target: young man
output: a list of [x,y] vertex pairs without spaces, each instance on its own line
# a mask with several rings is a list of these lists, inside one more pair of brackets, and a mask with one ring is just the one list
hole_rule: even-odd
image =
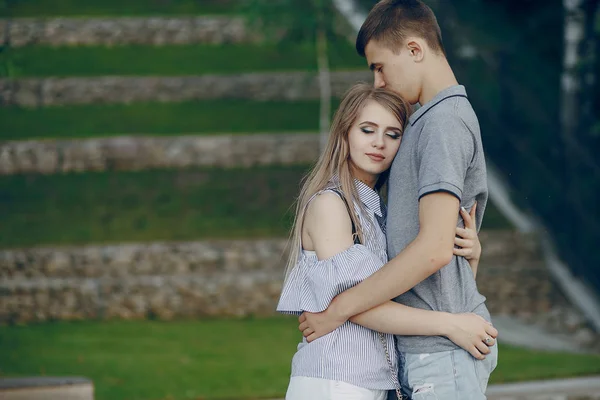
[[[382,269],[361,283],[337,296],[325,312],[317,314],[304,314],[300,319],[304,335],[311,341],[332,331],[353,316],[362,313],[374,313],[373,308],[392,299],[408,306],[455,313],[473,312],[490,321],[484,298],[478,291],[472,271],[464,258],[453,256],[453,243],[460,207],[470,208],[477,202],[476,222],[479,230],[488,198],[485,163],[478,121],[463,86],[459,86],[445,55],[439,26],[431,9],[419,0],[383,0],[374,6],[360,30],[356,44],[357,52],[366,59],[374,74],[375,85],[395,91],[411,103],[423,105],[411,117],[405,130],[399,152],[392,165],[389,183],[389,208],[387,220],[388,254],[391,259]],[[481,332],[481,343],[468,353],[443,337],[397,336],[397,345],[403,362],[399,375],[403,387],[414,399],[484,399],[488,379],[497,362],[497,349],[492,338]],[[375,321],[369,328],[378,330]]]

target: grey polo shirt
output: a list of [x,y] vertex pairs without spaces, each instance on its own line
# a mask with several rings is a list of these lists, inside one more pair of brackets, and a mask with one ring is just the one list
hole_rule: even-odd
[[[419,201],[421,197],[438,192],[446,192],[456,196],[468,211],[477,200],[476,228],[480,227],[488,196],[485,162],[478,120],[467,97],[463,86],[453,86],[439,93],[410,117],[399,151],[392,165],[389,183],[389,203],[387,221],[387,234],[388,256],[393,258],[415,239],[419,231]],[[449,264],[395,300],[408,306],[424,309],[456,313],[475,312],[490,321],[490,316],[485,304],[485,297],[479,293],[468,261],[462,257],[454,256]],[[398,350],[411,353],[427,353],[451,350],[459,348],[446,338],[438,336],[397,336]],[[464,225],[460,215],[458,225]]]

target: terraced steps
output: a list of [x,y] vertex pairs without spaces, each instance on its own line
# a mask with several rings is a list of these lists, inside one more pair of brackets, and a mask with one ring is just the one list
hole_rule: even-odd
[[0,19],[0,42],[4,43],[8,41],[12,47],[20,47],[34,45],[62,46],[101,45],[110,46],[132,44],[165,45],[174,44],[209,43],[213,44],[236,43],[253,43],[261,39],[249,32],[243,18],[223,16],[186,16],[120,17],[103,17],[91,18],[30,18]]
[[252,134],[235,134],[170,136],[166,137],[132,136],[71,140],[9,141],[0,144],[0,175],[27,174],[50,174],[74,172],[118,170],[133,170],[202,167],[249,167],[261,165],[311,165],[318,157],[319,142],[318,133],[314,133]]
[[[0,251],[0,322],[56,319],[105,318],[144,318],[150,316],[167,319],[178,316],[273,314],[283,278],[285,239],[221,240],[158,242],[50,248],[28,248]],[[501,230],[484,232],[481,237],[483,248],[494,249],[485,254],[480,267],[479,282],[494,281],[491,277],[501,275],[505,279],[520,283],[521,289],[536,303],[527,309],[546,312],[552,305],[551,292],[554,288],[547,271],[534,262],[538,250],[535,238]],[[488,305],[492,312],[508,312],[513,315],[519,315],[513,311],[522,306],[522,296],[503,293],[504,283],[495,280],[496,284],[482,285],[481,292],[488,297]],[[509,270],[504,263],[506,250],[516,258]]]
[[[260,101],[272,101],[279,100],[290,101],[319,99],[318,78],[313,73],[301,72],[271,73],[251,73],[231,75],[212,75],[173,77],[135,77],[117,76],[95,77],[0,79],[0,106],[42,107],[77,104],[124,104],[153,101],[168,102],[221,99],[242,99]],[[373,76],[367,71],[338,71],[331,74],[332,95],[339,98],[354,83],[361,81],[369,83]]]

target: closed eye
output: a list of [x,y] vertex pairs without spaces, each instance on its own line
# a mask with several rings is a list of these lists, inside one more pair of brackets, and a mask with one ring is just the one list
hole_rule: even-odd
[[362,129],[361,127],[361,130],[363,133],[370,134],[374,132],[372,129],[367,128],[363,127]]

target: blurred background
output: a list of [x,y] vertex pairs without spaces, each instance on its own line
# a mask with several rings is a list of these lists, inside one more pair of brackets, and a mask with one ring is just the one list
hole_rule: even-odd
[[[63,383],[81,389],[78,399],[89,399],[92,382],[96,399],[124,400],[278,398],[285,393],[292,356],[301,337],[295,319],[274,315],[283,275],[285,242],[300,181],[318,155],[332,114],[345,90],[358,81],[373,82],[365,62],[354,50],[355,33],[375,1],[363,0],[0,0],[0,397],[37,385],[50,385],[59,394]],[[600,240],[600,90],[600,2],[591,0],[429,0],[441,24],[447,55],[460,83],[464,84],[480,121],[488,163],[491,198],[480,235],[484,250],[477,282],[500,330],[500,364],[492,376],[492,384],[600,375],[600,281],[598,244]]]

